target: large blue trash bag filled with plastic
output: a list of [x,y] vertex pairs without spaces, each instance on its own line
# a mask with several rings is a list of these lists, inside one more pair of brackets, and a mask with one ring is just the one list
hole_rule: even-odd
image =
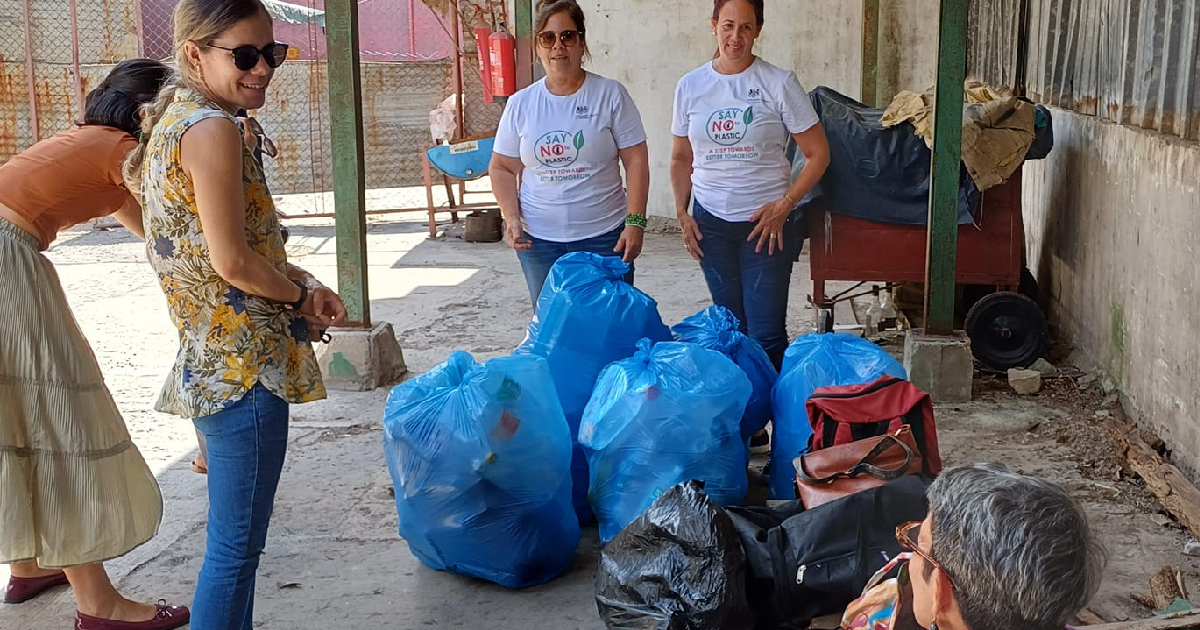
[[779,375],[761,344],[740,331],[740,322],[732,312],[721,306],[713,305],[685,319],[671,329],[676,340],[696,344],[708,349],[718,351],[733,360],[746,374],[752,385],[752,393],[741,422],[742,437],[747,440],[766,426],[773,414],[771,395]]
[[533,356],[497,358],[480,366],[465,352],[454,352],[449,360],[422,376],[395,387],[386,402],[384,422],[385,455],[393,481],[400,533],[416,557],[431,568],[484,579],[512,589],[547,583],[565,571],[572,563],[581,533],[571,502],[570,460],[572,443],[545,360]]
[[769,478],[771,499],[795,500],[795,472],[793,461],[807,446],[812,433],[806,409],[806,402],[816,389],[821,387],[851,385],[871,382],[886,374],[907,380],[907,375],[902,365],[875,343],[857,336],[842,333],[814,334],[798,337],[785,352],[781,374],[773,394],[775,417]]
[[645,511],[659,495],[675,485],[690,480],[701,480],[709,497],[722,506],[741,504],[747,492],[748,446],[741,436],[740,421],[752,388],[743,370],[722,354],[691,343],[670,342],[654,344],[643,339],[634,357],[611,364],[601,375],[583,417],[578,441],[587,454],[591,477],[589,496],[599,522],[601,542],[607,542]]
[[[600,372],[610,363],[632,356],[640,339],[648,338],[654,341],[670,340],[670,331],[663,322],[656,301],[623,280],[630,267],[618,257],[576,252],[561,257],[552,268],[538,300],[535,316],[529,325],[526,340],[516,349],[516,354],[533,354],[547,359],[557,392],[573,438],[578,435],[579,424]],[[590,523],[593,519],[587,497],[589,479],[586,458],[577,446],[572,463],[574,486],[573,502],[581,523]]]

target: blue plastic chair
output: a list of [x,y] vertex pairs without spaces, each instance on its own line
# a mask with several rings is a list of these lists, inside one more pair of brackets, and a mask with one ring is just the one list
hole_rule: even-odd
[[[488,137],[477,139],[430,147],[423,153],[423,167],[428,206],[430,238],[436,238],[436,222],[435,215],[438,210],[435,206],[432,192],[433,184],[433,169],[440,171],[446,188],[452,220],[457,223],[459,210],[494,207],[494,204],[467,204],[464,199],[457,198],[453,190],[451,179],[463,182],[475,180],[487,175],[495,138]],[[460,186],[460,196],[465,194],[465,189]]]

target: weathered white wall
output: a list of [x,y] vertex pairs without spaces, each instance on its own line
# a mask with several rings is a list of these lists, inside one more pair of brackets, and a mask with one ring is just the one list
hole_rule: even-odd
[[[711,58],[717,46],[710,25],[712,3],[706,0],[581,0],[587,19],[588,40],[593,56],[588,68],[600,74],[621,81],[629,90],[641,112],[648,133],[651,164],[650,214],[673,218],[674,210],[668,175],[671,141],[670,122],[674,88],[679,78]],[[848,0],[774,0],[767,4],[765,31],[755,50],[760,56],[778,66],[793,69],[806,89],[826,85],[856,97],[859,93],[861,58],[861,5]]]
[[1026,231],[1029,260],[1060,334],[1070,339],[1083,360],[1093,362],[1111,375],[1125,394],[1130,411],[1161,436],[1173,451],[1175,461],[1196,476],[1200,468],[1200,343],[1196,340],[1200,325],[1200,244],[1200,144],[1057,110],[1053,111],[1057,146],[1046,161],[1029,163],[1025,177]]
[[[593,56],[588,69],[622,82],[629,89],[642,114],[650,138],[651,178],[650,213],[673,218],[674,211],[668,176],[669,156],[671,143],[670,122],[674,87],[681,76],[711,58],[716,46],[710,23],[712,4],[709,0],[580,0],[587,19],[588,40]],[[856,0],[774,0],[766,5],[764,33],[755,50],[760,56],[776,65],[794,70],[808,90],[824,84],[858,99],[861,81],[862,5]],[[937,0],[883,0],[881,11],[882,30],[881,45],[886,51],[880,67],[884,91],[889,97],[901,89],[924,89],[933,83],[935,73]]]

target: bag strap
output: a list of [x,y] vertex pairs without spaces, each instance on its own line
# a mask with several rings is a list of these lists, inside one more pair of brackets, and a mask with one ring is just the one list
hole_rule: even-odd
[[[798,475],[803,482],[810,485],[827,484],[840,479],[856,477],[863,473],[884,481],[890,481],[899,478],[905,474],[910,466],[914,457],[912,450],[905,444],[892,435],[883,437],[873,449],[857,463],[846,471],[836,473],[827,477],[816,479],[810,477],[804,467],[803,457],[797,470]],[[905,453],[905,461],[894,469],[884,469],[869,463],[894,445],[902,449]]]

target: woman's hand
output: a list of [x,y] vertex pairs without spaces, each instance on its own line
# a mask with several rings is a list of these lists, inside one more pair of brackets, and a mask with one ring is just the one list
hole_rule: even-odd
[[624,229],[617,244],[614,248],[614,252],[622,253],[622,260],[626,263],[632,263],[640,254],[643,247],[644,229],[638,226],[627,225]]
[[516,251],[526,251],[532,248],[532,243],[525,235],[522,223],[518,216],[512,219],[504,218],[505,232],[505,241]]
[[683,234],[686,249],[691,256],[699,263],[703,257],[703,253],[699,245],[699,241],[703,239],[703,237],[694,218],[685,212],[681,212],[677,214],[677,219]]
[[786,198],[765,205],[752,216],[751,221],[755,226],[746,242],[758,241],[755,249],[756,253],[761,253],[765,245],[769,255],[773,255],[776,251],[782,251],[784,247],[783,238],[783,228],[795,205],[791,200]]
[[310,328],[316,328],[323,330],[331,326],[338,326],[346,322],[347,311],[339,296],[329,288],[322,285],[312,287],[300,312],[310,324]]

